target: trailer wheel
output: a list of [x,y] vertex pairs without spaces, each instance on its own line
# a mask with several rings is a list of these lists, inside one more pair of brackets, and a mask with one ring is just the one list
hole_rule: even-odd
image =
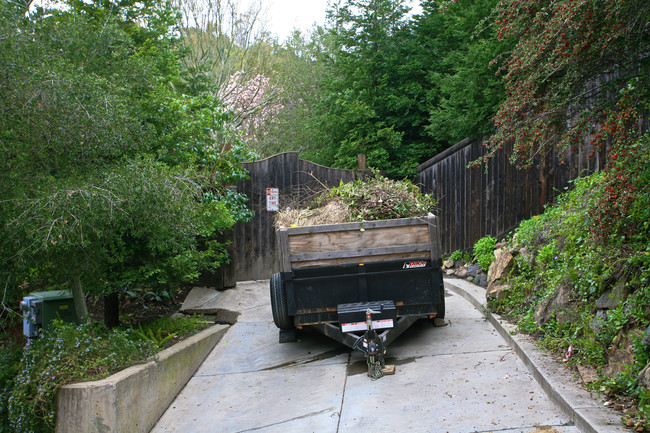
[[444,294],[441,301],[441,303],[435,305],[437,312],[436,316],[432,319],[432,322],[435,327],[440,327],[448,325],[446,324],[448,323],[444,320],[445,314],[445,303]]
[[439,318],[444,319],[445,317],[445,304],[444,293],[443,295],[440,304],[436,304],[437,313],[436,317]]
[[280,274],[277,273],[272,275],[270,282],[270,290],[272,313],[274,322],[277,327],[281,329],[289,329],[293,327],[293,321],[288,313],[285,290]]

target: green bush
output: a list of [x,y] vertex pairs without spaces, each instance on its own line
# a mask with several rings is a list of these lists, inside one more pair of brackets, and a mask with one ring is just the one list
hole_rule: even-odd
[[43,337],[31,341],[24,349],[10,388],[5,388],[2,396],[8,400],[6,422],[2,428],[16,433],[41,432],[54,431],[56,416],[55,398],[57,390],[63,385],[79,381],[94,380],[105,377],[126,367],[143,361],[156,352],[153,343],[133,337],[132,331],[115,329],[110,331],[101,324],[94,322],[87,322],[78,326],[55,320],[53,328],[45,332]]
[[165,316],[144,324],[140,324],[135,332],[137,336],[152,343],[157,347],[162,347],[167,343],[184,336],[195,333],[206,328],[210,324],[201,316],[196,316],[177,318],[173,318]]
[[462,251],[458,250],[456,250],[449,256],[449,260],[455,261],[463,259],[464,255]]
[[209,326],[202,316],[175,318],[165,316],[132,329],[128,328],[108,330],[102,323],[86,322],[78,326],[58,321],[40,338],[31,341],[24,349],[14,345],[0,349],[0,433],[19,432],[45,432],[54,430],[56,415],[55,398],[57,390],[64,385],[80,381],[98,380],[134,364],[141,363],[154,354],[161,347],[183,337],[201,330]]
[[496,245],[496,239],[490,236],[486,236],[478,240],[474,245],[474,257],[477,262],[481,268],[485,271],[487,271],[494,260],[494,252]]
[[22,355],[22,348],[15,344],[10,344],[0,348],[0,433],[12,433],[15,431],[9,426],[8,417],[8,409],[10,393],[13,388],[15,378],[19,371],[19,365]]

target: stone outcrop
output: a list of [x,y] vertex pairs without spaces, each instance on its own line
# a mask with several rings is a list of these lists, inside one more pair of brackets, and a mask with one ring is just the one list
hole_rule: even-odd
[[638,330],[633,330],[626,334],[619,333],[615,339],[615,343],[608,353],[608,366],[603,369],[603,375],[610,377],[618,373],[624,372],[634,360],[634,343],[635,339],[642,335],[643,331],[636,329]]
[[487,299],[492,299],[499,300],[504,298],[508,287],[505,282],[509,273],[513,268],[515,264],[514,257],[515,259],[516,252],[503,249],[498,249],[494,251],[495,259],[488,270],[487,287],[487,291],[486,295]]
[[559,323],[565,323],[574,319],[575,313],[572,313],[572,306],[575,302],[572,297],[573,293],[570,287],[565,285],[558,288],[554,295],[543,301],[538,305],[535,311],[535,320],[538,325],[542,325],[548,322],[551,318],[555,317]]
[[494,300],[501,300],[505,298],[508,287],[507,285],[493,283],[488,286],[486,294],[486,298]]
[[620,280],[613,289],[606,291],[596,302],[596,307],[601,310],[606,309],[615,309],[619,303],[625,300],[629,294],[629,291],[626,287],[626,280]]
[[489,283],[504,279],[512,269],[514,266],[514,259],[515,255],[511,252],[503,249],[499,249],[494,251],[495,258],[494,262],[490,266],[488,273]]
[[639,374],[639,381],[645,388],[650,390],[650,362]]

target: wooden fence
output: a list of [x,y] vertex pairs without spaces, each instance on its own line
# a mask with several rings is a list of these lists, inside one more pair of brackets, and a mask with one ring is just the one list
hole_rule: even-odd
[[278,258],[275,231],[273,225],[275,212],[266,211],[266,188],[279,188],[280,207],[305,205],[326,186],[337,186],[341,180],[348,182],[355,179],[355,171],[349,170],[328,168],[299,158],[296,152],[275,155],[260,161],[243,164],[250,173],[250,179],[237,184],[237,191],[245,194],[250,200],[249,204],[255,215],[251,222],[238,224],[234,231],[234,248],[232,248],[232,261],[237,281],[243,281],[269,278],[273,273],[278,271]]
[[[565,191],[571,181],[580,175],[600,170],[605,166],[606,152],[592,154],[590,145],[576,146],[561,153],[550,153],[536,160],[532,168],[518,169],[508,161],[513,149],[507,145],[482,167],[468,168],[468,164],[484,155],[486,150],[482,140],[474,141],[464,140],[418,167],[418,182],[423,192],[432,193],[438,204],[437,212],[441,227],[441,248],[445,255],[457,250],[471,251],[476,240],[487,235],[500,237],[512,230],[523,220],[543,212],[545,205],[552,203],[556,196]],[[296,152],[276,155],[261,161],[243,164],[250,173],[250,180],[238,183],[237,190],[248,196],[255,216],[251,222],[238,224],[234,231],[231,252],[232,263],[224,274],[232,282],[267,278],[278,269],[278,257],[273,220],[275,213],[266,210],[266,188],[278,188],[280,192],[280,207],[304,205],[326,186],[337,186],[341,180],[347,182],[356,179],[355,171],[328,168],[300,159]],[[644,118],[639,127],[641,131],[648,131],[648,119]],[[592,137],[587,137],[586,144]]]
[[487,167],[467,168],[468,164],[484,155],[486,150],[482,140],[476,141],[464,140],[418,167],[418,181],[423,192],[432,193],[438,202],[438,213],[440,220],[443,253],[448,254],[456,250],[471,251],[476,240],[487,235],[500,237],[512,230],[523,220],[543,212],[544,206],[549,203],[568,186],[569,182],[583,173],[597,171],[603,167],[605,155],[597,153],[590,157],[591,146],[577,146],[562,153],[549,154],[537,160],[533,168],[520,170],[508,162],[508,158],[512,151],[511,147],[505,147],[488,162]]

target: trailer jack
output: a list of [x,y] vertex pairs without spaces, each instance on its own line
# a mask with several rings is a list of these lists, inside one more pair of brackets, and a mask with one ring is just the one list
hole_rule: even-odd
[[379,314],[379,311],[374,311],[369,308],[366,311],[366,330],[363,336],[359,337],[352,348],[362,352],[366,359],[368,367],[368,375],[372,380],[376,380],[384,376],[384,374],[394,374],[394,366],[386,367],[384,357],[385,353],[385,349],[383,340],[373,327],[372,314]]

